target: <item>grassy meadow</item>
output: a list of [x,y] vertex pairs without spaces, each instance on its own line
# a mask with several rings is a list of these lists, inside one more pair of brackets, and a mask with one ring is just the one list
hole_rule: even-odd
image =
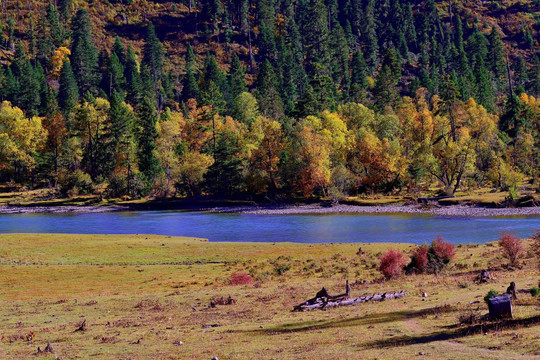
[[[203,239],[144,235],[90,235],[0,234],[0,359],[213,359],[408,359],[412,358],[483,359],[540,359],[540,300],[527,293],[519,293],[512,321],[461,325],[458,317],[472,313],[485,314],[488,310],[483,298],[491,288],[503,293],[511,281],[515,281],[519,289],[527,290],[537,285],[540,278],[536,261],[531,252],[526,253],[519,269],[508,270],[497,243],[458,246],[455,260],[439,275],[411,275],[384,282],[377,270],[378,255],[389,246],[409,252],[415,246],[407,244],[348,244],[214,243]],[[381,292],[404,290],[409,294],[404,298],[305,313],[291,312],[292,306],[311,298],[324,285],[331,294],[343,293],[346,278],[351,282],[353,297]],[[474,279],[480,270],[492,267],[497,280],[487,284],[475,284]],[[232,273],[247,272],[254,280],[254,284],[236,285],[230,283]],[[208,307],[212,299],[230,297],[237,301],[233,304]],[[55,353],[37,354],[38,345],[42,350],[49,341]],[[87,331],[74,331],[85,318],[87,322]]]

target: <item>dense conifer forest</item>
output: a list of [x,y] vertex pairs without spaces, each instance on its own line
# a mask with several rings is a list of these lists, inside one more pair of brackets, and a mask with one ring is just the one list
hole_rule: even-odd
[[0,181],[10,187],[57,189],[59,197],[98,192],[108,197],[176,196],[264,194],[271,196],[340,196],[348,194],[407,192],[415,195],[429,186],[439,186],[445,194],[482,187],[500,189],[515,197],[517,187],[526,182],[540,190],[540,2],[536,0],[463,1],[345,0],[199,0],[21,1],[3,0],[0,11]]

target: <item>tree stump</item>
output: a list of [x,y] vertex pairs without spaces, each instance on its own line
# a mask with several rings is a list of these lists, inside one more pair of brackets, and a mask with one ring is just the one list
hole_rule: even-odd
[[513,318],[513,312],[511,299],[513,298],[508,294],[504,294],[499,296],[494,297],[488,300],[489,316],[492,318]]

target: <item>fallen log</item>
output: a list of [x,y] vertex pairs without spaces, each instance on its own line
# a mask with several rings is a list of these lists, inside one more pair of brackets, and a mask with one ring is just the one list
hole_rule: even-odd
[[319,309],[323,310],[334,307],[343,306],[349,306],[371,301],[383,301],[387,299],[392,299],[406,296],[406,293],[402,291],[391,293],[386,293],[374,294],[370,296],[362,296],[355,298],[349,298],[350,288],[348,281],[346,282],[346,293],[340,295],[334,296],[328,294],[327,290],[323,286],[322,290],[317,293],[315,297],[293,307],[293,312],[298,311],[307,311]]

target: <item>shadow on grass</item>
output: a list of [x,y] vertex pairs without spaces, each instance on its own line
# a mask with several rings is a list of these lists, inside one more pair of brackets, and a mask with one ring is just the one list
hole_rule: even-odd
[[401,311],[386,313],[376,313],[361,317],[356,317],[340,320],[317,320],[288,323],[266,329],[244,330],[234,331],[237,332],[260,334],[267,334],[272,335],[277,334],[301,332],[334,328],[339,328],[377,324],[403,320],[415,317],[446,313],[457,311],[458,310],[449,305],[442,305],[444,306],[432,307],[415,311]]
[[495,331],[509,330],[524,327],[536,326],[540,325],[540,315],[535,316],[523,319],[501,320],[473,325],[464,327],[460,327],[452,331],[443,331],[421,336],[403,336],[373,341],[362,345],[365,348],[386,348],[416,344],[423,344],[438,341],[444,341]]

